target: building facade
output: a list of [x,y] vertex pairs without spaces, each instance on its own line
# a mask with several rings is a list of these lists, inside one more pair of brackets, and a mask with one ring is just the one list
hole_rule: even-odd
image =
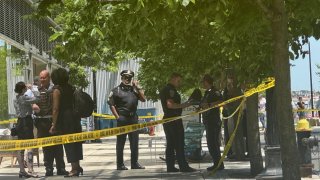
[[32,5],[32,1],[28,0],[2,0],[0,3],[0,89],[1,87],[0,96],[0,119],[4,119],[12,117],[15,113],[13,105],[13,100],[15,95],[13,90],[16,83],[20,81],[23,81],[27,83],[33,83],[33,78],[37,76],[41,70],[46,69],[51,70],[60,66],[57,60],[50,56],[50,53],[54,45],[47,41],[53,32],[51,31],[50,27],[55,27],[56,25],[50,18],[36,19],[26,18],[33,12]]
[[[22,81],[29,83],[33,83],[33,79],[39,75],[40,71],[46,69],[51,71],[61,66],[57,60],[50,55],[54,45],[48,41],[49,37],[53,34],[51,27],[57,28],[57,25],[50,18],[36,19],[27,18],[26,16],[31,14],[33,11],[31,0],[1,0],[0,3],[0,120],[8,119],[14,116],[15,112],[13,105],[13,101],[15,97],[14,86],[17,82]],[[111,113],[106,102],[111,89],[121,83],[119,72],[114,72],[98,71],[96,75],[97,113]],[[137,73],[139,68],[138,60],[123,61],[119,67],[119,71],[126,69],[130,69]],[[158,115],[161,105],[157,102],[148,101],[139,104],[139,109],[155,109]],[[91,83],[86,90],[93,97],[93,74],[89,67],[88,70],[88,78]]]

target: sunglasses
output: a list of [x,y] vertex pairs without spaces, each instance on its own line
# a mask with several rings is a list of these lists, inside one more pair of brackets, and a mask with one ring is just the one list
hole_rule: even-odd
[[132,80],[133,77],[131,76],[124,76],[122,77],[126,80]]

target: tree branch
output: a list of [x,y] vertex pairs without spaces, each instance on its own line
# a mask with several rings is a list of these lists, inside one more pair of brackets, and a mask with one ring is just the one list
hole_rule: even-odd
[[260,0],[256,0],[257,5],[258,5],[265,14],[267,18],[271,20],[272,18],[272,14],[273,14],[271,10]]

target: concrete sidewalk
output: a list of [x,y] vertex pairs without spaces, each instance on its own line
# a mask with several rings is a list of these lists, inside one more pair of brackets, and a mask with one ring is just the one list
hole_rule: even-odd
[[[84,175],[79,177],[79,179],[255,179],[250,173],[250,165],[249,161],[225,161],[225,170],[219,171],[214,175],[209,175],[206,168],[212,165],[209,154],[208,152],[201,162],[189,162],[192,167],[199,171],[192,173],[167,173],[165,162],[159,158],[164,157],[165,145],[165,140],[164,135],[159,133],[156,136],[140,135],[139,156],[139,163],[147,168],[143,170],[132,170],[120,171],[116,170],[116,155],[115,150],[116,144],[115,137],[111,137],[103,139],[101,144],[92,143],[83,145],[84,149],[84,160],[80,162],[84,170]],[[0,167],[0,179],[18,179],[18,167],[16,164],[12,169],[10,166],[10,158],[5,158]],[[60,179],[65,178],[62,176],[44,177],[45,171],[42,160],[42,151],[40,157],[40,167],[35,166],[35,170],[41,177],[37,179]],[[130,169],[130,152],[129,143],[127,139],[124,153],[125,165]],[[203,149],[207,151],[205,140],[203,138]],[[70,166],[68,163],[66,170],[70,170]],[[318,175],[311,179],[319,178]]]

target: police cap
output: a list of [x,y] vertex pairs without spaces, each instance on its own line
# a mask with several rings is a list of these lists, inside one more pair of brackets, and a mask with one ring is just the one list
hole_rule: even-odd
[[134,72],[130,70],[124,70],[119,74],[122,76],[129,76],[134,77]]

